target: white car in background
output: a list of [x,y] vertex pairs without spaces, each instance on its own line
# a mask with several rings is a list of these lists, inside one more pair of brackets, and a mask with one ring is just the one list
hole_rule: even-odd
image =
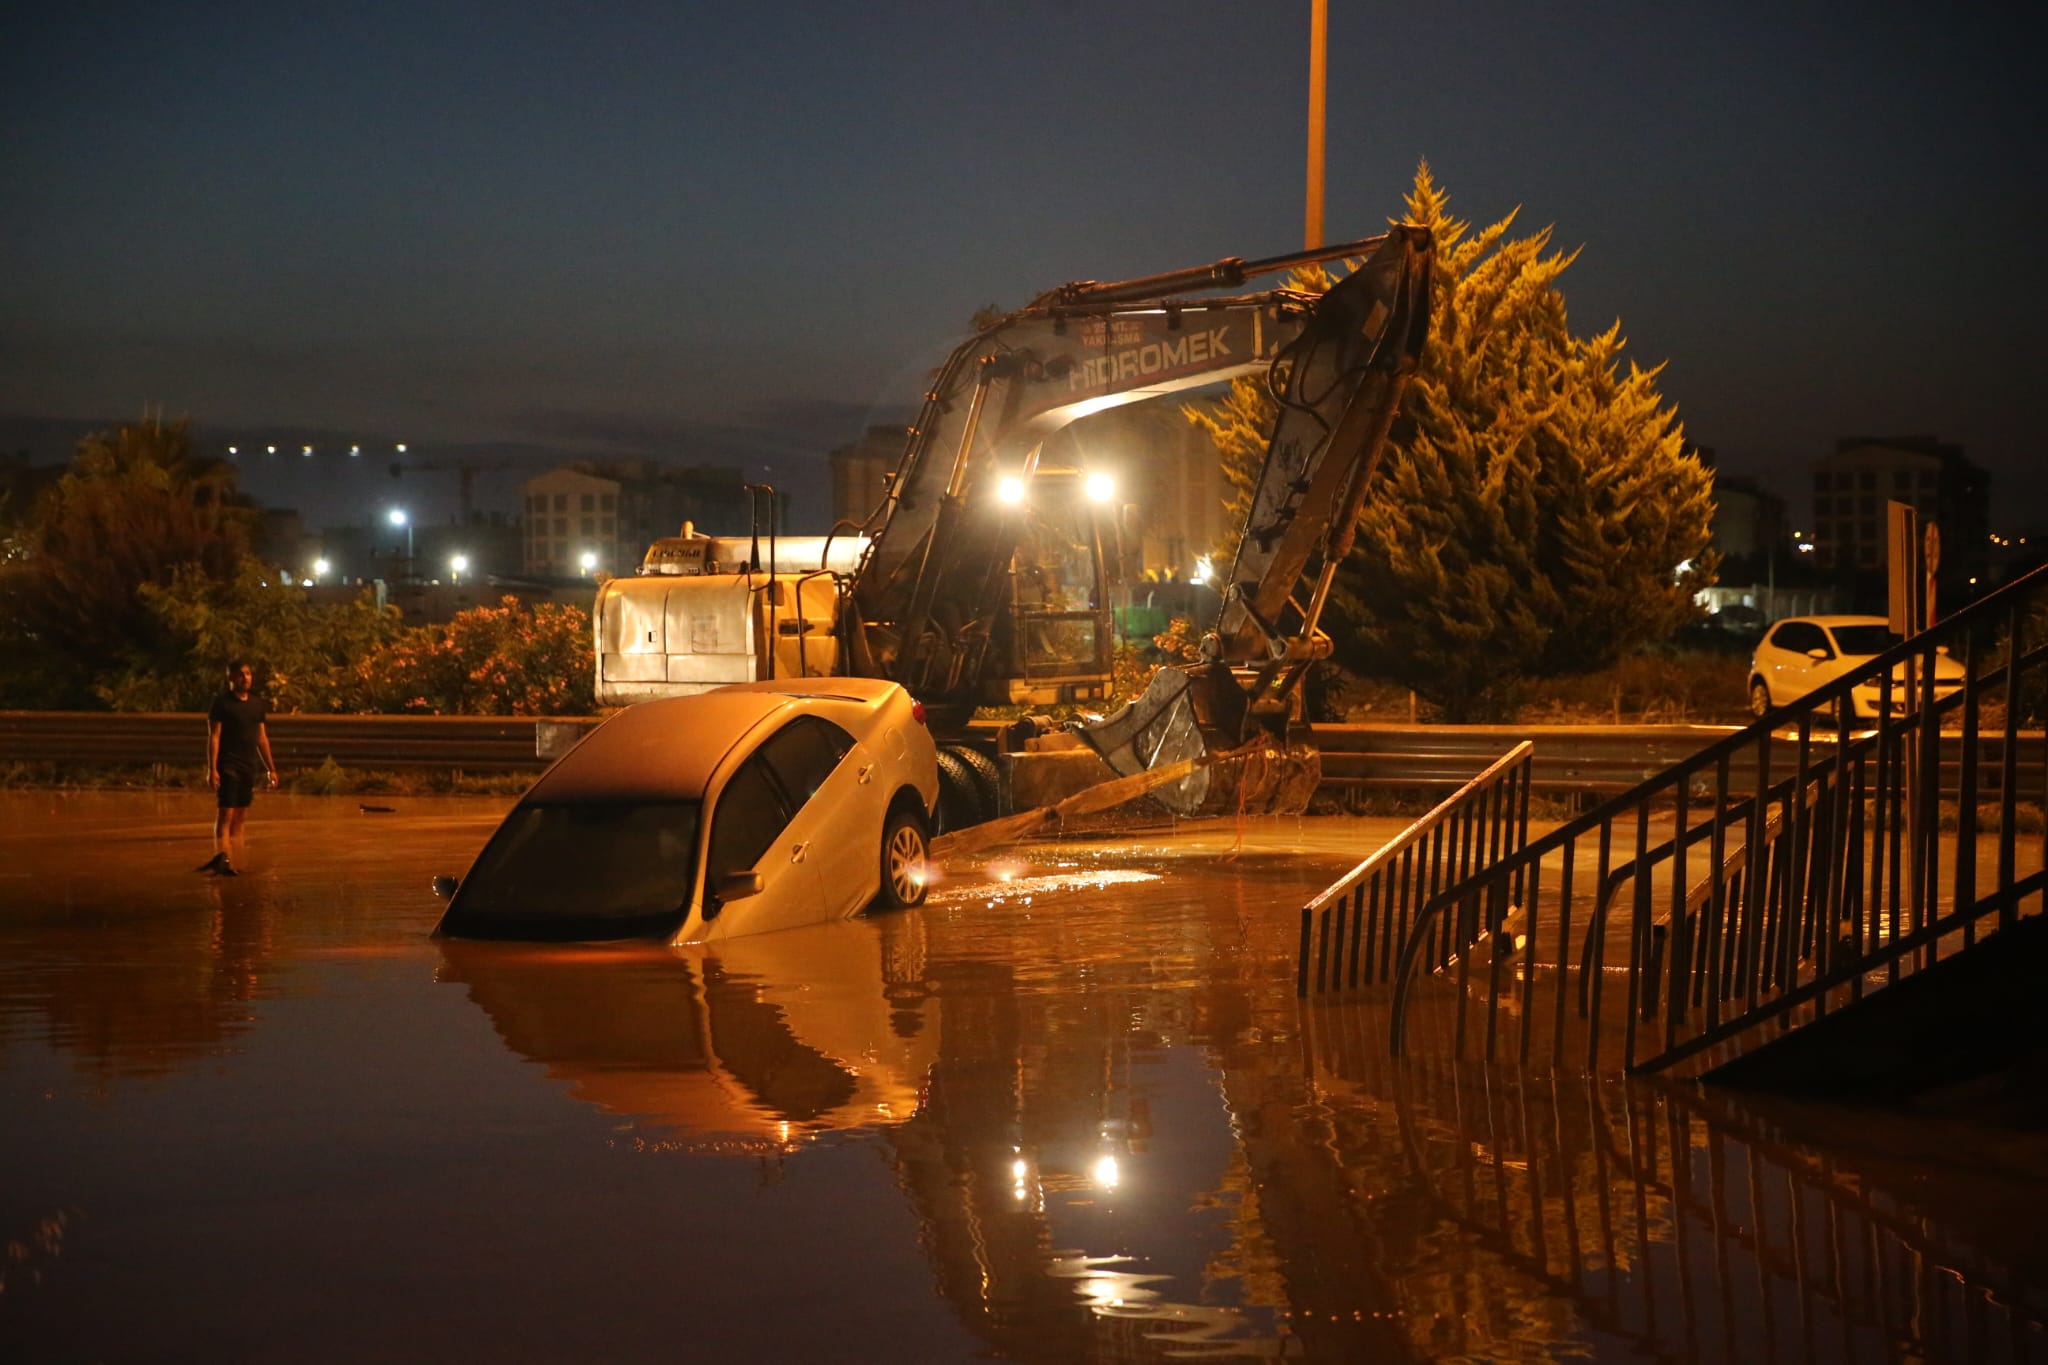
[[[1884,617],[1842,615],[1786,618],[1776,623],[1757,646],[1751,662],[1748,686],[1751,712],[1758,716],[1799,699],[1858,668],[1901,642]],[[1966,674],[1961,664],[1949,657],[1944,646],[1934,656],[1936,700],[1942,699],[1961,687]],[[1873,719],[1878,715],[1881,687],[1876,679],[1852,689],[1853,710],[1858,718]],[[1903,663],[1893,670],[1892,703],[1895,713],[1907,710],[1907,670]]]
[[744,684],[628,707],[603,722],[541,776],[507,815],[464,879],[436,878],[436,890],[451,898],[436,932],[450,937],[574,940],[644,937],[678,944],[716,940],[853,916],[869,906],[904,908],[924,899],[927,849],[939,784],[935,746],[919,704],[894,682],[850,678],[806,678]]

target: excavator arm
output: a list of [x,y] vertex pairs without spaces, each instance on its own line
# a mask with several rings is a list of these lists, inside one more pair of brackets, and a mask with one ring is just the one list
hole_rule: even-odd
[[[1321,261],[1384,251],[1385,236],[1257,261],[1232,258],[1201,267],[1121,282],[1077,282],[1052,289],[957,347],[936,375],[884,503],[863,528],[873,536],[849,593],[842,633],[853,672],[899,680],[931,704],[964,707],[989,699],[989,677],[1003,668],[998,627],[1012,590],[1009,567],[1024,531],[1018,511],[996,494],[1002,480],[1036,473],[1039,450],[1049,435],[1090,413],[1268,369],[1288,355],[1295,419],[1282,425],[1295,473],[1275,475],[1283,483],[1308,471],[1328,442],[1318,424],[1342,419],[1346,405],[1330,403],[1331,384],[1349,396],[1355,372],[1372,367],[1358,352],[1393,323],[1371,314],[1376,306],[1391,316],[1398,300],[1364,299],[1348,278],[1325,296],[1285,288],[1230,296],[1189,297],[1191,291],[1238,288],[1251,278]],[[1300,519],[1304,496],[1277,485],[1261,523],[1275,531],[1258,564],[1239,556],[1252,578],[1277,578],[1305,554],[1284,523]],[[1247,640],[1286,613],[1256,593],[1244,604],[1251,615],[1228,628]],[[1367,431],[1346,440],[1378,439]]]
[[1319,778],[1320,762],[1304,735],[1290,732],[1288,722],[1302,674],[1330,649],[1319,623],[1336,572],[1350,548],[1358,516],[1409,377],[1418,365],[1427,333],[1432,239],[1423,227],[1401,226],[1363,244],[1364,264],[1319,297],[1298,333],[1276,353],[1272,366],[1279,410],[1214,630],[1204,638],[1204,660],[1190,667],[1162,669],[1143,696],[1081,735],[1123,776],[1189,761],[1190,775],[1154,794],[1182,813],[1301,809]]

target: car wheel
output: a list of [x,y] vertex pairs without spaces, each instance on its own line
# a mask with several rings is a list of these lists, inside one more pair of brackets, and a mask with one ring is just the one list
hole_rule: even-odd
[[916,906],[925,899],[928,839],[923,820],[913,811],[898,807],[885,822],[880,850],[880,889],[874,902],[878,907],[892,909]]
[[1761,679],[1752,679],[1749,690],[1750,709],[1753,715],[1760,718],[1772,709],[1772,701],[1767,684]]

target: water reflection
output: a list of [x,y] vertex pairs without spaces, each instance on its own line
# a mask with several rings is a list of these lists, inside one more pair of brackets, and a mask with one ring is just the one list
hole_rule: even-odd
[[[296,1341],[308,1322],[360,1356],[402,1324],[450,1354],[562,1358],[576,1343],[546,1334],[612,1330],[604,1358],[650,1358],[683,1341],[725,1343],[729,1358],[820,1358],[845,1322],[942,1344],[906,1358],[1040,1361],[1529,1359],[2044,1359],[2038,1153],[2018,1147],[2020,1177],[1966,1164],[1946,1135],[1839,1127],[1720,1095],[1388,1057],[1374,1005],[1300,1005],[1293,996],[1294,908],[1357,855],[1354,826],[1060,845],[954,874],[926,909],[686,951],[433,942],[425,882],[488,834],[495,811],[377,823],[344,806],[291,831],[273,806],[278,868],[223,883],[191,874],[193,829],[133,807],[91,832],[90,865],[41,865],[33,898],[0,883],[0,1248],[0,1357],[19,1339],[60,1357],[157,1355],[166,1322],[196,1343],[222,1327],[208,1294],[225,1277],[266,1288],[236,1301],[259,1340]],[[666,1292],[681,1255],[717,1321]],[[388,1248],[410,1246],[407,1274],[392,1276]],[[865,1236],[859,1257],[818,1241]]]
[[165,1075],[204,1057],[228,1053],[253,1022],[253,1003],[275,992],[287,967],[276,958],[282,913],[277,887],[265,878],[194,879],[176,913],[123,914],[120,907],[78,900],[49,911],[10,919],[8,951],[0,957],[0,1036],[16,1032],[37,1035],[66,1052],[81,1071],[101,1081]]
[[[1347,1185],[1361,1227],[1396,1274],[1405,1318],[1430,1329],[1416,1339],[1432,1353],[1503,1361],[1586,1354],[1729,1361],[2041,1359],[2048,1351],[2048,1308],[2035,1263],[2022,1267],[1991,1253],[1945,1196],[1971,1182],[1964,1174],[1920,1171],[1915,1181],[1887,1186],[1868,1167],[1792,1138],[1746,1100],[1692,1084],[1631,1085],[1616,1079],[1537,1076],[1445,1060],[1386,1061],[1384,1014],[1368,1006],[1315,1010],[1317,1101],[1305,1128]],[[1808,1108],[1806,1123],[1842,1127],[1866,1121],[1849,1112]]]
[[714,949],[582,948],[539,950],[530,945],[441,940],[441,980],[462,985],[489,1017],[507,1046],[568,1084],[571,1095],[608,1113],[635,1119],[644,1140],[668,1150],[774,1151],[791,1149],[827,1131],[898,1123],[915,1112],[937,1038],[925,1025],[916,920],[899,916],[883,924],[840,923],[735,941]]
[[[2015,1267],[1948,1222],[1926,1188],[1899,1190],[1788,1136],[1728,1095],[1385,1056],[1385,1017],[1373,1006],[1295,1006],[1281,976],[1239,971],[1224,943],[1263,960],[1267,929],[1212,899],[1176,907],[1165,884],[1101,883],[1097,900],[1064,906],[1057,984],[1031,954],[1006,951],[1019,922],[932,913],[773,935],[697,955],[513,952],[496,945],[449,945],[442,976],[465,985],[509,1045],[605,1112],[628,1117],[649,1147],[788,1152],[828,1131],[866,1131],[885,1145],[940,1293],[998,1358],[1051,1361],[1212,1358],[1813,1360],[2034,1359],[2048,1353],[2034,1266]],[[1144,915],[1146,933],[1103,934],[1100,915]],[[961,887],[957,905],[987,911],[990,897]],[[1262,871],[1251,867],[1237,889],[1257,901]],[[1189,958],[1211,964],[1188,983]]]

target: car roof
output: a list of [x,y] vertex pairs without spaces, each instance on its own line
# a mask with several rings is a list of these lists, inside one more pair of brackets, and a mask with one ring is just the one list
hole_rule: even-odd
[[1789,618],[1784,619],[1789,620],[1808,622],[1830,628],[1849,626],[1889,626],[1888,617],[1872,615],[1814,615]]
[[799,710],[844,715],[850,708],[874,709],[900,688],[892,682],[868,679],[814,678],[731,685],[693,696],[646,701],[612,714],[534,782],[522,802],[688,800],[701,799],[721,762],[756,732]]
[[728,685],[709,695],[737,693],[856,702],[869,705],[878,705],[892,695],[902,690],[899,684],[888,680],[853,677],[809,677],[792,679],[786,678]]

